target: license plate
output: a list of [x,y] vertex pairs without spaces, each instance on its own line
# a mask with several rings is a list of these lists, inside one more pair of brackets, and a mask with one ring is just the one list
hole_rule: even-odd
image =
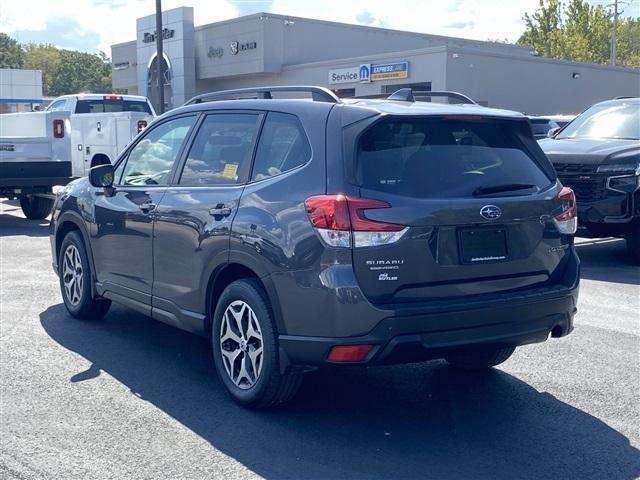
[[465,229],[459,231],[459,238],[462,261],[465,263],[481,263],[498,262],[506,260],[508,255],[505,228],[493,228],[491,229]]

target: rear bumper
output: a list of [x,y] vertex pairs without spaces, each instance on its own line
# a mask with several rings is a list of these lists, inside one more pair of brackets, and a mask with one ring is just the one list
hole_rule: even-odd
[[17,193],[38,193],[37,189],[45,187],[51,187],[55,185],[67,185],[72,179],[72,166],[70,161],[43,161],[41,162],[4,162],[0,163],[0,193],[15,193],[16,188],[22,191]]
[[466,302],[462,300],[447,307],[441,304],[406,314],[395,313],[379,322],[371,331],[364,335],[338,338],[283,335],[279,337],[284,363],[304,365],[321,365],[334,363],[327,360],[331,347],[339,345],[375,345],[363,362],[348,363],[354,365],[392,364],[441,358],[451,354],[489,346],[516,346],[545,341],[549,336],[560,337],[567,335],[573,330],[573,318],[577,310],[579,286],[579,265],[576,257],[568,276],[569,283],[553,286],[508,293],[486,300],[481,298]]
[[[339,338],[280,336],[280,345],[291,364],[315,365],[332,363],[327,360],[331,347],[338,345],[374,345],[374,349],[363,362],[356,364],[390,364],[441,358],[453,353],[491,345],[500,346],[516,346],[545,341],[549,336],[560,337],[569,334],[573,329],[573,318],[577,310],[577,288],[556,298],[548,298],[530,302],[510,302],[504,305],[489,305],[464,311],[452,311],[406,317],[391,317],[384,320],[369,334],[357,337]],[[433,325],[441,325],[446,323],[466,326],[453,329],[434,329]]]

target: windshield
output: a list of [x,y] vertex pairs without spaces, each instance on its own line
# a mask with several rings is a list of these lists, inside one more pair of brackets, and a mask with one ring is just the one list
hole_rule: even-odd
[[561,132],[557,138],[603,138],[626,139],[638,140],[640,137],[640,109],[637,104],[622,104],[618,105],[595,105],[587,110],[579,116]]

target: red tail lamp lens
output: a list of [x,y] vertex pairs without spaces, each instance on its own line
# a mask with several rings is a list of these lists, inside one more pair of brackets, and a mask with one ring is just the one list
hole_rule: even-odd
[[358,362],[364,360],[369,353],[373,349],[373,345],[345,345],[341,346],[333,346],[329,354],[328,360],[334,362]]
[[53,137],[57,139],[64,138],[64,120],[60,119],[54,119],[53,122]]

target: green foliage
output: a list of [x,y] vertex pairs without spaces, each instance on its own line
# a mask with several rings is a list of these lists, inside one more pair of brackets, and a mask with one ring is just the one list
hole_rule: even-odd
[[24,63],[25,52],[20,44],[14,39],[4,33],[0,33],[0,68],[11,68],[15,69],[22,68]]
[[[525,13],[524,18],[526,30],[516,43],[532,47],[541,55],[547,57],[603,64],[610,62],[611,37],[613,30],[613,13],[601,5],[590,5],[584,0],[569,0],[566,4],[559,0],[539,0],[539,6],[533,14]],[[640,67],[640,18],[620,17],[618,21],[617,64],[630,67]]]
[[24,48],[26,53],[24,65],[24,68],[30,69],[41,70],[43,81],[43,94],[46,96],[56,96],[57,94],[51,92],[51,85],[55,82],[61,61],[61,51],[52,45],[42,44],[27,44]]
[[56,96],[67,93],[90,92],[109,92],[111,89],[111,67],[106,56],[86,53],[66,50],[60,50],[60,56],[61,60],[56,73],[56,77],[51,86],[51,95]]
[[[48,96],[55,96],[83,92],[88,92],[102,93],[111,91],[111,69],[110,60],[103,51],[96,54],[59,49],[49,44],[32,44],[22,45],[4,34],[0,34],[0,52],[2,56],[1,65],[5,65],[5,50],[10,51],[12,45],[16,45],[22,55],[20,63],[14,62],[10,68],[21,68],[41,70],[43,77],[43,95]],[[5,42],[9,47],[5,48]]]

